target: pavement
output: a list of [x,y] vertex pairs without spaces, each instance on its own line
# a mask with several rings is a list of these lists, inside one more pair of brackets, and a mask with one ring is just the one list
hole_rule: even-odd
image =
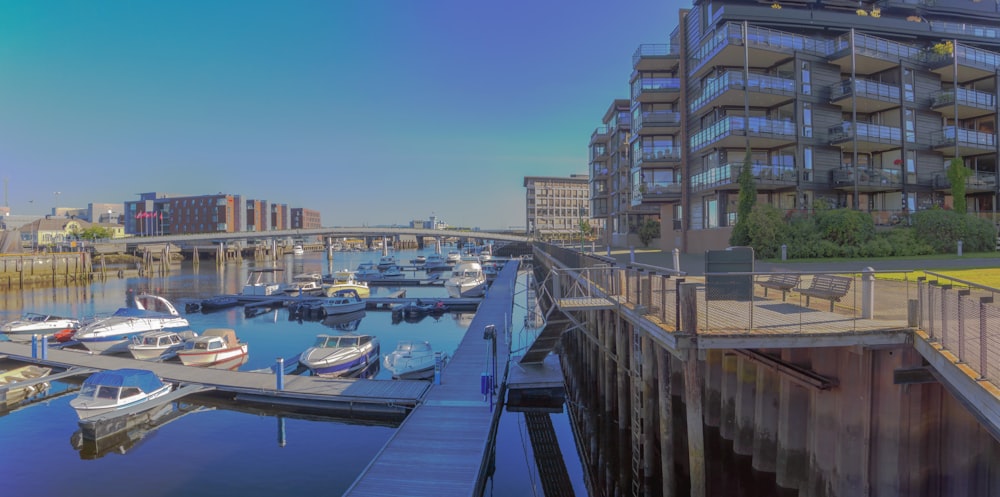
[[[860,272],[869,267],[879,271],[937,270],[1000,267],[1000,252],[996,258],[956,256],[950,259],[861,259],[846,261],[818,261],[814,259],[807,261],[754,261],[754,272],[824,272],[828,271],[847,272]],[[637,249],[633,251],[628,249],[612,249],[609,255],[623,265],[633,263],[673,269],[674,263],[672,252],[652,249]],[[681,253],[679,256],[680,270],[692,276],[703,276],[705,271],[705,253]],[[607,256],[609,252],[605,251],[597,254]]]

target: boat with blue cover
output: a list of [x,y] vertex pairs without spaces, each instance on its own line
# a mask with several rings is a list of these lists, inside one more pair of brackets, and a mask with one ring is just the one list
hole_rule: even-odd
[[153,371],[139,369],[126,368],[99,372],[93,374],[85,380],[77,397],[70,401],[70,406],[74,408],[81,419],[87,418],[121,409],[145,402],[167,394],[171,391],[173,384],[163,382]]

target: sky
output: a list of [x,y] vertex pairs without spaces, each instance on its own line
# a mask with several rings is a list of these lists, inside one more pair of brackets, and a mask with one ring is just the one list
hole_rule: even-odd
[[323,226],[392,225],[435,216],[453,226],[504,228],[525,226],[523,176],[565,176],[588,171],[588,139],[615,98],[628,98],[633,53],[642,44],[667,43],[687,0],[576,0],[381,0],[265,1],[254,0],[4,1],[0,1],[0,176],[4,181],[4,204],[15,214],[47,214],[54,208],[138,200],[138,193],[154,191],[178,195],[228,193],[321,211]]

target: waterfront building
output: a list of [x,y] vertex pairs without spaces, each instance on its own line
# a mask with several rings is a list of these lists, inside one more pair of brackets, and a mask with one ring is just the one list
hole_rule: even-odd
[[312,209],[300,208],[293,208],[290,210],[291,214],[291,229],[313,229],[322,228],[320,212]]
[[[1000,63],[1000,7],[994,2],[956,0],[951,2],[875,1],[806,3],[786,1],[694,0],[692,8],[679,11],[679,23],[665,44],[642,45],[634,52],[630,89],[629,176],[623,189],[621,171],[624,165],[613,161],[623,123],[617,100],[603,121],[590,140],[591,201],[595,216],[607,217],[613,244],[633,226],[632,216],[645,216],[648,208],[656,209],[662,221],[659,248],[695,252],[726,247],[736,219],[739,173],[745,162],[751,166],[759,203],[771,205],[787,213],[809,215],[817,208],[853,208],[869,213],[877,226],[907,223],[909,212],[953,205],[947,166],[955,157],[972,173],[964,182],[968,211],[985,218],[997,220],[997,68]],[[624,199],[638,212],[621,209]]]
[[37,249],[42,247],[58,245],[76,240],[76,235],[90,227],[91,223],[81,219],[49,216],[45,218],[37,219],[20,227],[19,231],[22,245],[33,249]]
[[84,218],[88,221],[95,223],[110,224],[121,224],[124,211],[122,203],[89,203]]
[[[584,174],[573,174],[567,177],[531,176],[524,177],[523,185],[526,189],[526,218],[527,234],[543,239],[558,238],[570,238],[575,234],[580,233],[580,222],[590,218],[588,195],[588,177]],[[590,221],[593,229],[594,221]]]
[[269,230],[285,230],[290,229],[290,212],[287,204],[280,204],[272,203],[270,206],[270,211]]

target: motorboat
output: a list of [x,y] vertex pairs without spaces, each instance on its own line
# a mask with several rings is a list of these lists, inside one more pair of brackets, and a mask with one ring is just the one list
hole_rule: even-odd
[[127,368],[94,373],[85,380],[77,397],[70,401],[70,406],[74,408],[81,419],[87,418],[121,409],[149,401],[167,394],[172,390],[173,385],[162,381],[154,372],[147,370]]
[[435,371],[435,366],[439,360],[442,367],[448,359],[447,353],[433,351],[429,342],[425,341],[400,341],[393,352],[385,356],[384,365],[387,370],[392,371],[392,379],[426,379],[433,378]]
[[451,250],[453,251],[449,251],[445,259],[445,263],[453,265],[459,263],[461,259],[461,256],[460,252],[456,250]]
[[283,272],[283,268],[257,268],[249,270],[248,276],[246,282],[243,287],[241,294],[247,296],[267,296],[281,293],[286,285],[281,281]]
[[34,334],[51,336],[63,330],[77,330],[81,324],[78,319],[40,313],[26,312],[18,319],[0,325],[0,332],[6,334],[11,341],[29,341]]
[[482,266],[483,272],[486,279],[488,283],[496,279],[499,273],[499,265],[494,262],[485,262],[481,264]]
[[298,244],[296,244],[295,246],[294,244],[292,251],[293,255],[304,255],[304,249],[302,245]]
[[397,265],[393,265],[386,268],[382,271],[381,278],[400,278],[404,276],[404,275],[400,268]]
[[360,297],[367,298],[370,294],[370,289],[367,282],[355,279],[355,273],[348,269],[344,269],[333,273],[332,277],[328,278],[324,277],[324,283],[323,288],[326,296],[331,296],[339,290],[348,289],[352,289],[356,291]]
[[421,317],[427,315],[441,315],[448,311],[447,305],[441,300],[427,304],[423,303],[419,301],[410,302],[396,306],[392,310],[392,314],[405,318],[412,318]]
[[166,299],[160,296],[148,294],[139,294],[134,299],[135,307],[124,307],[119,309],[111,316],[85,324],[73,335],[73,339],[79,342],[90,351],[101,354],[127,353],[131,337],[149,331],[185,328],[189,326],[188,320],[181,316],[172,304]]
[[428,256],[427,257],[423,267],[424,271],[429,274],[432,274],[440,272],[446,272],[451,270],[453,266],[447,262],[441,255],[436,253]]
[[319,334],[313,346],[303,351],[300,357],[300,363],[307,367],[313,374],[319,376],[336,377],[349,376],[364,369],[373,362],[378,362],[380,355],[380,346],[377,337],[370,335],[341,335]]
[[197,337],[196,333],[190,330],[185,330],[180,332],[168,331],[152,331],[133,336],[128,346],[129,351],[135,359],[142,360],[148,360],[157,359],[177,351],[184,347],[186,341],[192,340]]
[[6,394],[0,403],[10,406],[41,392],[48,388],[48,382],[31,382],[31,384],[18,386],[18,383],[23,383],[28,381],[46,377],[51,373],[51,368],[35,365],[27,365],[5,370],[0,372],[0,388],[7,388]]
[[413,264],[420,265],[426,264],[427,260],[426,256],[422,255],[419,255],[409,261]]
[[377,268],[380,270],[384,270],[389,267],[397,265],[397,262],[395,256],[388,254],[386,254],[381,256],[377,264]]
[[237,360],[248,355],[248,345],[238,339],[233,329],[223,328],[212,328],[206,330],[199,336],[185,343],[184,347],[176,352],[183,365],[196,366],[212,366]]
[[200,301],[199,308],[202,312],[211,312],[228,308],[235,306],[239,304],[239,300],[237,297],[229,295],[220,295]]
[[292,282],[288,285],[284,287],[283,292],[289,296],[310,295],[318,295],[323,293],[322,275],[318,273],[304,273],[293,276]]
[[485,295],[486,285],[486,278],[483,272],[482,266],[477,262],[466,261],[459,264],[455,267],[450,278],[445,283],[445,287],[451,297],[456,298],[479,297]]
[[366,305],[355,290],[351,289],[343,289],[335,292],[333,295],[322,300],[322,306],[326,316],[351,313],[364,310]]
[[382,277],[382,272],[376,268],[374,263],[370,262],[360,263],[355,271],[355,276],[357,279],[365,281]]

